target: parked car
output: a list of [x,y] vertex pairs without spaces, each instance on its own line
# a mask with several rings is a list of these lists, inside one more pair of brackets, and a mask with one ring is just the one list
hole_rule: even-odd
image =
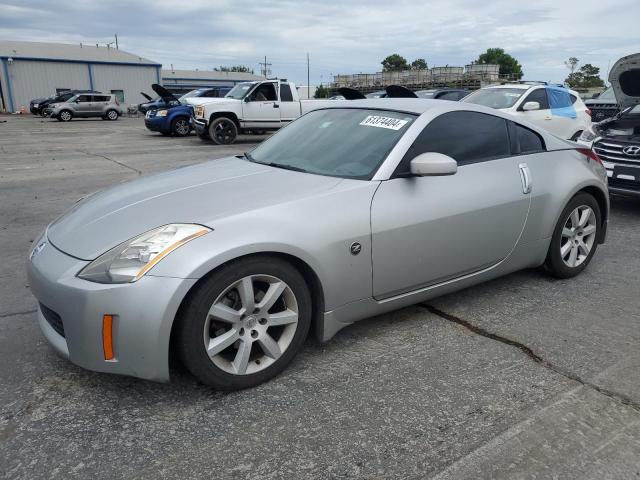
[[433,99],[449,100],[454,101],[459,101],[470,93],[469,90],[462,89],[446,88],[441,89],[432,89],[416,91],[416,95],[420,98]]
[[482,88],[473,92],[461,100],[462,102],[478,104],[505,111],[517,117],[521,117],[526,120],[545,129],[561,138],[576,140],[584,130],[590,127],[591,123],[590,111],[579,97],[578,93],[560,86],[551,85],[541,82],[532,83],[524,82]]
[[[138,111],[144,114],[151,110],[156,110],[171,107],[171,103],[166,101],[166,97],[159,95],[159,96],[147,102],[138,105]],[[203,87],[196,90],[200,93],[196,96],[206,98],[217,98],[224,97],[231,89],[231,87],[223,86],[216,86],[214,87]],[[172,93],[171,95],[176,98]]]
[[569,143],[507,113],[467,103],[394,98],[381,100],[328,101],[332,106],[311,111],[242,156],[234,156],[141,178],[109,189],[82,201],[48,227],[28,255],[29,288],[38,300],[38,321],[46,338],[58,352],[83,368],[162,381],[169,381],[169,358],[175,354],[202,383],[226,390],[255,386],[282,371],[300,350],[310,329],[323,342],[351,323],[526,268],[544,265],[552,275],[565,279],[584,271],[605,236],[609,213],[605,170],[591,150]]
[[217,144],[232,144],[240,133],[275,131],[308,111],[328,105],[335,104],[336,100],[300,100],[297,89],[294,83],[283,80],[268,80],[264,81],[245,82],[237,84],[224,98],[190,98],[186,101],[194,107],[194,123],[197,134],[202,140],[212,140]]
[[610,192],[622,195],[640,196],[640,53],[620,58],[610,70],[609,78],[616,100],[622,111],[613,117],[592,125],[589,129],[585,130],[577,142],[588,146],[592,146],[594,151],[602,161],[607,171]]
[[616,115],[620,110],[616,100],[615,93],[612,87],[608,87],[605,91],[595,98],[585,100],[584,103],[591,112],[591,117],[593,122],[598,122]]
[[113,121],[118,119],[125,111],[118,101],[116,95],[112,94],[80,94],[73,96],[64,102],[51,104],[44,110],[44,115],[65,122],[71,121],[74,117],[82,118],[99,117],[104,119]]
[[[167,106],[157,109],[149,109],[145,116],[145,125],[149,130],[159,132],[166,136],[170,135],[181,136],[188,136],[192,129],[192,124],[191,119],[193,115],[193,107],[187,103],[187,98],[211,98],[212,89],[199,89],[193,90],[185,94],[178,98],[173,94],[160,85],[156,84],[151,86]],[[215,89],[216,94],[219,90]]]
[[55,103],[59,103],[66,102],[75,95],[83,93],[93,93],[100,94],[101,92],[93,90],[68,90],[52,96],[45,98],[35,99],[30,102],[30,113],[38,115],[43,115],[46,108],[50,105]]

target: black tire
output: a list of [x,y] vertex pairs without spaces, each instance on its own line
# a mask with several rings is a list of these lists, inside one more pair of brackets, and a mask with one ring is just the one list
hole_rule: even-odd
[[105,118],[110,121],[113,121],[118,120],[119,116],[119,114],[116,110],[112,109],[110,109],[106,112],[105,113]]
[[226,117],[219,117],[211,120],[208,130],[211,140],[218,145],[227,145],[233,143],[237,137],[238,133],[238,129],[233,119]]
[[184,137],[189,135],[191,131],[191,127],[189,123],[189,118],[185,117],[176,117],[171,124],[171,131],[173,135],[180,137]]
[[[213,273],[189,294],[176,319],[177,348],[178,354],[186,368],[202,383],[221,390],[237,390],[252,387],[271,379],[285,369],[300,349],[308,333],[311,321],[312,303],[308,287],[301,273],[286,262],[276,257],[260,255],[233,261]],[[240,375],[225,371],[213,362],[207,354],[203,336],[209,310],[216,299],[230,286],[241,279],[251,275],[267,275],[275,277],[285,282],[293,292],[298,310],[297,326],[289,345],[280,356],[266,367],[254,373]],[[226,348],[232,354],[238,347],[237,342]]]
[[73,113],[69,110],[61,110],[56,117],[59,121],[66,122],[71,121],[73,117]]
[[[582,272],[590,262],[597,249],[599,239],[602,226],[602,218],[600,208],[598,203],[594,197],[588,193],[582,192],[574,196],[567,204],[563,210],[559,218],[553,233],[546,259],[544,265],[546,271],[557,278],[570,278],[575,276]],[[571,214],[575,209],[580,207],[589,207],[595,215],[595,224],[594,241],[588,254],[581,263],[573,267],[569,266],[564,260],[561,251],[563,243],[563,230],[568,221]],[[582,232],[578,231],[578,238],[582,239]]]

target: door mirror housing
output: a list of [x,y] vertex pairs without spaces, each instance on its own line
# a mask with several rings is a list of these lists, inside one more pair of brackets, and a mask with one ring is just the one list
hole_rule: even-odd
[[457,162],[452,158],[444,154],[433,152],[429,152],[418,155],[410,161],[410,171],[413,176],[435,176],[452,175],[457,172]]
[[530,102],[526,102],[523,106],[523,111],[531,111],[540,110],[540,106],[539,102],[533,101],[528,101]]

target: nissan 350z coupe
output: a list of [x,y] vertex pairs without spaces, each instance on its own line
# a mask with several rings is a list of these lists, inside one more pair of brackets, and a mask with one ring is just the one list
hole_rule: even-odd
[[466,103],[417,99],[385,99],[342,102],[304,115],[248,153],[137,179],[86,198],[47,228],[30,253],[28,271],[31,288],[38,301],[38,321],[45,336],[58,352],[83,368],[161,381],[169,381],[169,358],[174,352],[199,381],[220,389],[237,389],[257,385],[283,370],[300,349],[311,328],[322,342],[353,322],[519,270],[542,265],[554,276],[565,278],[581,273],[605,238],[609,210],[606,173],[596,155],[497,110]]

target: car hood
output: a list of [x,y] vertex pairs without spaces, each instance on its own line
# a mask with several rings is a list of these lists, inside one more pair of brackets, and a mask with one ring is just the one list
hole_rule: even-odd
[[640,52],[620,58],[612,67],[609,74],[609,81],[614,91],[616,99],[621,108],[626,108],[640,103]]
[[137,179],[106,190],[84,199],[48,227],[48,238],[56,248],[79,259],[92,260],[121,243],[157,227],[172,223],[196,223],[215,229],[217,219],[300,199],[323,192],[338,185],[343,179],[290,171],[258,164],[234,157],[229,157]]
[[160,85],[158,84],[152,84],[152,88],[156,94],[158,94],[163,101],[168,104],[172,102],[179,102],[177,97],[173,94]]
[[187,103],[194,106],[200,105],[217,104],[215,105],[236,104],[242,101],[233,98],[219,97],[193,97],[186,99]]

